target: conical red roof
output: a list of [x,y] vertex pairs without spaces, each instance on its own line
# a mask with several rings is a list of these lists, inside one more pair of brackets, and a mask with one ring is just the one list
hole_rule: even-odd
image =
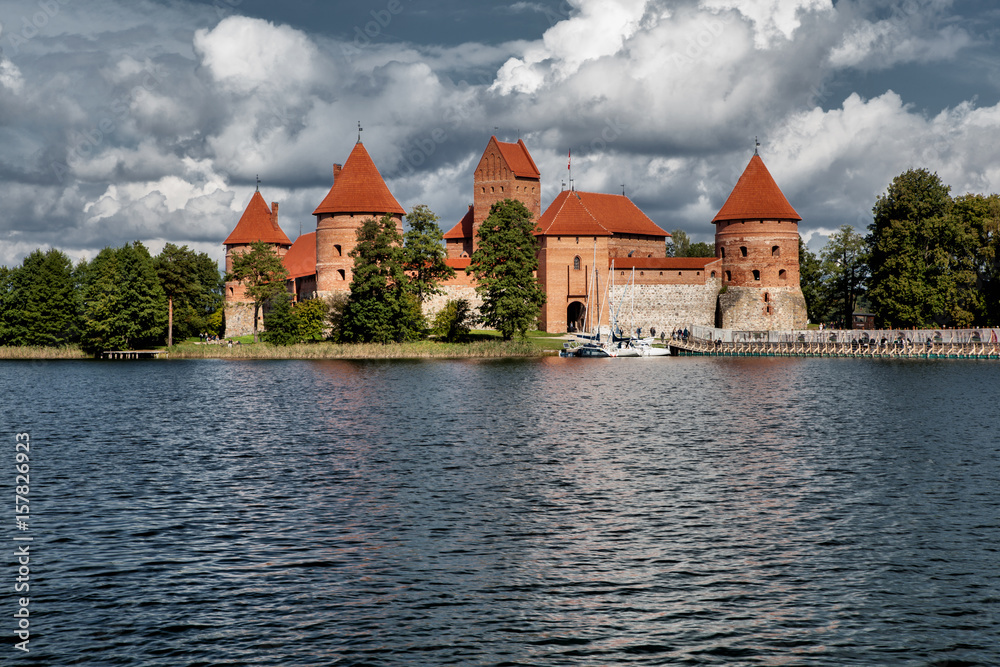
[[318,215],[322,213],[392,213],[405,214],[405,211],[391,193],[362,143],[358,141],[336,178],[332,188],[313,214]]
[[712,222],[735,220],[790,220],[799,221],[801,218],[787,200],[771,176],[760,157],[755,153],[737,183],[726,202],[715,217]]
[[259,241],[281,245],[290,246],[291,242],[278,225],[260,192],[256,191],[251,199],[237,225],[224,242],[224,245],[248,244]]

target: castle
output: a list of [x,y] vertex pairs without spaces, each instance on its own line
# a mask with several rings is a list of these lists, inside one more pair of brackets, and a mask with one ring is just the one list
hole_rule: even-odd
[[[444,234],[448,264],[457,271],[455,278],[442,284],[444,293],[424,303],[425,313],[434,314],[450,299],[463,298],[478,307],[474,280],[464,272],[476,247],[476,233],[494,203],[509,198],[521,201],[536,219],[539,244],[537,277],[547,296],[539,318],[540,329],[552,333],[582,330],[586,322],[608,326],[611,309],[627,298],[629,303],[618,323],[625,329],[670,331],[695,324],[742,330],[781,330],[803,328],[806,323],[805,301],[799,286],[798,223],[801,219],[786,199],[756,151],[715,219],[715,258],[666,257],[666,233],[625,196],[563,189],[542,213],[540,173],[523,141],[502,142],[493,136],[473,173],[473,203],[461,221]],[[365,220],[390,215],[402,234],[405,211],[392,194],[360,139],[343,165],[334,164],[332,188],[315,210],[316,231],[301,235],[292,244],[278,225],[278,203],[268,208],[259,191],[255,193],[232,233],[225,241],[227,272],[232,270],[233,254],[245,252],[254,240],[273,245],[289,272],[288,287],[295,299],[324,298],[350,289],[356,233]],[[240,283],[226,283],[226,336],[244,335],[252,330],[252,304],[247,304]]]

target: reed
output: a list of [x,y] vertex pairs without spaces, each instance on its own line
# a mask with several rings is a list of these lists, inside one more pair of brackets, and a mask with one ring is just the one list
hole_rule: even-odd
[[444,343],[429,341],[383,345],[379,344],[344,344],[321,342],[281,346],[276,346],[265,343],[243,344],[231,347],[224,345],[195,345],[187,344],[176,346],[170,350],[169,358],[174,359],[390,359],[532,357],[545,356],[552,353],[527,340],[521,341],[486,340],[467,343]]
[[58,359],[86,359],[91,357],[81,351],[78,346],[53,347],[25,346],[0,346],[0,360],[35,360]]

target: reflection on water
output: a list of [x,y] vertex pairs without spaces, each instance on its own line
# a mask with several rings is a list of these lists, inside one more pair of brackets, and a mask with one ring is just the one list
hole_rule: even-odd
[[680,359],[250,362],[57,363],[0,365],[6,432],[31,429],[38,579],[32,590],[33,650],[22,664],[168,665],[193,664],[317,665],[564,664],[897,665],[996,664],[1000,635],[996,545],[1000,540],[1000,452],[995,435],[1000,373],[994,364],[782,359]]

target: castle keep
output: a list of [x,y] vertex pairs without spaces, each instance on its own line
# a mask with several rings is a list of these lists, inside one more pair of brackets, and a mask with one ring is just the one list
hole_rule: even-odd
[[[618,308],[620,327],[667,331],[695,324],[742,330],[779,330],[803,328],[806,323],[805,301],[799,286],[798,223],[801,219],[785,198],[756,151],[720,212],[714,217],[716,257],[674,258],[665,256],[667,232],[651,220],[627,196],[564,190],[541,212],[541,175],[523,141],[508,144],[491,137],[473,173],[473,203],[460,221],[444,234],[449,265],[456,269],[456,277],[443,285],[445,293],[425,302],[425,312],[432,315],[450,299],[465,298],[478,307],[474,281],[464,271],[476,246],[476,233],[494,203],[509,198],[521,201],[535,217],[539,242],[537,277],[548,297],[539,318],[540,329],[552,333],[582,330],[585,323],[609,325],[611,308]],[[334,164],[332,188],[315,210],[316,231],[299,236],[293,245],[277,225],[278,204],[269,209],[257,191],[231,235],[225,241],[228,272],[233,253],[244,252],[255,239],[274,245],[289,272],[289,290],[296,299],[321,298],[349,290],[357,231],[366,219],[392,216],[401,234],[404,209],[393,196],[360,139],[343,165]],[[226,283],[226,336],[241,335],[252,330],[252,308],[247,310],[241,285]]]

